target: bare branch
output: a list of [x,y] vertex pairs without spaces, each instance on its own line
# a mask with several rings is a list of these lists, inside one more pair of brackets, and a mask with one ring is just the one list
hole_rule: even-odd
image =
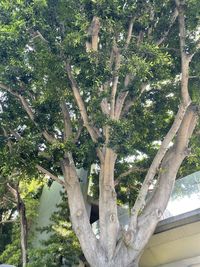
[[39,171],[53,179],[53,180],[57,182],[63,186],[65,186],[65,184],[60,178],[53,174],[49,171],[42,167],[41,165],[37,164],[36,167],[38,170]]
[[0,87],[5,90],[7,91],[11,94],[18,98],[21,102],[25,110],[29,116],[32,121],[34,121],[34,116],[33,112],[30,107],[27,101],[23,96],[18,93],[13,91],[10,87],[5,85],[5,84],[0,83]]

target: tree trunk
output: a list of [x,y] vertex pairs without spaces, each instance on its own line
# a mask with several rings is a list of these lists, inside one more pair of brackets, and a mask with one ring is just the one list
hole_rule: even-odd
[[17,206],[20,218],[20,227],[21,243],[22,261],[22,267],[26,267],[28,258],[27,253],[27,227],[26,210],[25,205],[22,199],[20,198],[19,193],[17,190]]

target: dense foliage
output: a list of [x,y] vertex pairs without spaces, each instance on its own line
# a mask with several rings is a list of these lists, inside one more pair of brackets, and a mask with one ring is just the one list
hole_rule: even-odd
[[[125,0],[82,0],[78,1],[70,0],[19,0],[15,1],[3,0],[0,3],[0,152],[0,179],[4,184],[0,189],[2,197],[7,193],[7,182],[17,185],[38,176],[38,165],[41,172],[41,165],[45,173],[55,177],[62,175],[62,161],[70,154],[77,169],[82,167],[89,170],[94,163],[97,169],[90,174],[90,195],[98,200],[99,194],[99,175],[101,163],[97,151],[109,148],[117,154],[114,171],[115,185],[119,205],[128,204],[132,208],[147,171],[174,119],[180,103],[181,71],[181,53],[179,49],[179,30],[175,2],[171,0],[160,1],[156,0],[133,1]],[[199,0],[188,0],[184,5],[187,30],[185,52],[189,54],[196,53],[190,66],[189,92],[192,97],[192,101],[199,105],[200,101],[199,84],[200,65],[198,58],[197,45],[199,36],[200,4]],[[67,222],[62,231],[66,230],[66,235],[53,234],[45,250],[33,255],[39,260],[44,254],[56,253],[55,262],[44,257],[45,262],[39,263],[56,266],[63,251],[67,254],[68,240],[76,245],[73,234],[67,232],[69,226]],[[179,177],[200,169],[199,158],[200,156],[198,130],[191,141],[192,152],[184,162],[179,171]],[[126,95],[121,113],[118,119],[109,115],[112,108],[113,97],[112,95],[115,82],[118,89],[114,97],[117,103]],[[94,19],[98,20],[98,49],[92,49],[94,33],[91,35]],[[79,87],[80,96],[84,104],[81,108],[74,94],[74,87]],[[54,220],[58,228],[64,217],[68,217],[68,209],[66,214],[62,211],[62,217]],[[32,198],[28,197],[27,205],[32,205]],[[8,204],[7,210],[13,210],[13,204]],[[60,242],[59,248],[52,245]],[[87,114],[87,121],[84,116],[84,109]],[[0,257],[4,260],[6,252]],[[132,24],[130,36],[128,32]],[[66,259],[70,255],[65,254]],[[36,258],[34,264],[38,264]],[[14,226],[13,231],[17,232]]]

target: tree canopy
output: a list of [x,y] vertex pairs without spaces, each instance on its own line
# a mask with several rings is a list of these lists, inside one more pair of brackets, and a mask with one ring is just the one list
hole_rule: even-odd
[[[166,206],[177,173],[180,167],[180,176],[199,167],[198,157],[199,152],[198,130],[192,141],[192,153],[189,157],[188,142],[197,123],[197,115],[200,98],[199,87],[199,68],[200,2],[196,0],[164,0],[127,1],[111,0],[107,1],[83,0],[79,1],[69,0],[54,1],[50,0],[35,1],[23,0],[11,1],[3,0],[0,4],[0,128],[0,177],[4,182],[13,177],[15,183],[38,175],[38,171],[50,177],[63,185],[67,192],[72,223],[84,254],[91,266],[127,266],[132,262],[136,267],[141,252],[154,230],[159,218]],[[76,170],[83,167],[89,171],[94,163],[97,169],[87,177],[92,185],[90,194],[99,201],[100,239],[96,239],[90,226],[82,195]],[[121,231],[117,217],[117,206],[129,202],[130,210],[130,224],[127,231]],[[149,197],[149,187],[154,185],[153,196]],[[58,177],[64,176],[64,181]]]

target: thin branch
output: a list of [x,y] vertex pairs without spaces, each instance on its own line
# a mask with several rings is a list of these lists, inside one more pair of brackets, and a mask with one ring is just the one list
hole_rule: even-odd
[[125,104],[122,111],[121,112],[121,116],[123,116],[127,114],[132,106],[133,106],[135,102],[145,91],[149,85],[149,83],[144,83],[141,85],[140,92],[139,96],[135,97],[131,98],[133,99],[128,99]]
[[16,205],[17,203],[17,202],[10,198],[6,196],[3,196],[3,201],[5,198],[5,200],[10,202]]
[[115,186],[119,184],[121,179],[129,175],[130,174],[132,174],[134,172],[146,172],[147,170],[148,169],[141,168],[134,166],[132,167],[128,170],[119,175],[115,180]]
[[50,144],[54,143],[56,140],[57,139],[46,131],[48,130],[44,130],[43,132],[42,130],[42,134],[45,138]]
[[131,18],[130,21],[128,31],[126,42],[125,49],[127,49],[130,43],[132,37],[133,27],[136,17],[135,18]]
[[112,119],[114,119],[115,111],[115,103],[117,90],[119,78],[119,73],[118,73],[120,66],[120,53],[118,47],[115,46],[114,48],[115,56],[115,65],[113,79],[112,83],[111,100],[111,106],[110,115]]
[[67,106],[64,100],[62,100],[61,104],[61,108],[63,116],[64,126],[64,140],[68,140],[66,139],[69,138],[72,134],[72,128],[70,116]]
[[19,94],[13,91],[10,87],[6,85],[1,82],[0,83],[0,88],[1,88],[7,91],[11,94],[18,98],[19,98]]
[[118,96],[116,101],[115,114],[115,119],[119,120],[118,119],[120,118],[124,104],[124,103],[126,99],[126,96],[127,98],[129,92],[127,91],[123,92],[121,92]]
[[176,7],[174,11],[172,14],[169,25],[168,27],[162,35],[160,39],[158,41],[157,39],[156,45],[160,46],[163,42],[164,43],[170,31],[178,16],[178,11]]
[[13,196],[14,196],[15,200],[17,200],[17,190],[12,187],[8,182],[7,184],[8,190],[10,191]]
[[[40,131],[40,128],[38,124],[37,122],[36,124],[34,117],[34,113],[30,106],[28,102],[23,96],[19,95],[19,99],[20,99],[23,106],[28,115],[31,120]],[[47,130],[43,130],[43,131],[41,130],[42,135],[43,135],[48,142],[51,143],[55,142],[56,140],[53,136],[48,133]]]
[[78,85],[75,80],[72,74],[71,67],[69,63],[70,62],[67,62],[65,67],[66,67],[67,74],[70,81],[71,85],[74,95],[75,99],[82,117],[84,124],[84,125],[88,131],[93,141],[93,142],[97,143],[99,136],[91,125],[89,121],[88,115],[82,98],[79,90]]
[[13,130],[10,130],[11,134],[15,137],[17,141],[21,139],[22,138],[19,133]]
[[189,56],[189,61],[191,61],[196,53],[196,51],[197,53],[200,48],[200,39],[198,39],[195,44],[195,52],[193,53]]
[[3,127],[2,127],[4,135],[7,139],[7,144],[9,148],[9,152],[12,153],[12,143],[5,128]]
[[76,136],[75,135],[74,141],[75,143],[79,140],[81,133],[83,129],[83,125],[81,124],[77,131]]
[[28,115],[28,116],[30,119],[34,124],[41,132],[42,134],[48,142],[53,143],[56,139],[51,135],[47,132],[47,130],[42,131],[39,126],[36,122],[34,118],[34,113],[31,107],[25,97],[24,97],[18,93],[13,91],[10,87],[5,85],[6,84],[0,83],[0,88],[1,88],[7,91],[11,94],[15,96],[15,97],[19,99],[24,109]]
[[13,223],[17,221],[13,219],[13,220],[0,221],[0,225],[1,224]]
[[29,117],[36,126],[37,126],[37,125],[34,120],[34,115],[33,111],[30,107],[30,106],[28,102],[23,96],[19,94],[18,97],[20,99],[23,106]]
[[33,40],[37,38],[39,38],[46,43],[48,43],[48,42],[41,33],[37,30],[37,31],[33,33],[33,36],[31,40]]
[[[115,105],[115,101],[119,77],[118,72],[120,65],[120,55],[119,50],[116,46],[112,48],[110,59],[110,68],[111,68],[115,57],[115,64],[114,77],[112,83],[113,83],[112,88],[111,98],[111,102],[110,113],[108,103],[106,98],[102,100],[101,105],[102,112],[107,115],[111,114],[111,118],[117,117],[117,120],[120,116],[122,110],[125,99],[128,94],[129,93],[123,93],[119,95],[117,100],[116,101],[116,107]],[[134,22],[136,18],[136,17],[130,19],[127,36],[126,43],[124,48],[126,51],[130,43],[132,35]],[[125,83],[125,88],[129,85],[130,78],[128,73],[125,78],[124,85]]]
[[63,186],[65,186],[65,184],[60,178],[53,174],[49,171],[42,167],[41,165],[37,164],[36,166],[37,170],[48,176],[53,179],[53,180],[57,182]]

